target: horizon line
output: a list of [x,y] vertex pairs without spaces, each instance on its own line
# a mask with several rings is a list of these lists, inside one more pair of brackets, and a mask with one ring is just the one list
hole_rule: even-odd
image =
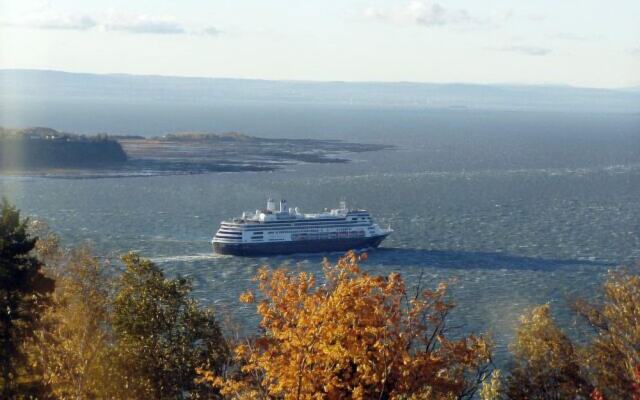
[[640,90],[640,82],[638,85],[615,87],[579,86],[563,83],[530,83],[508,82],[498,82],[484,83],[460,81],[437,82],[429,81],[376,80],[325,80],[303,79],[278,79],[235,77],[225,77],[194,75],[174,75],[121,72],[85,72],[44,68],[0,68],[1,71],[53,72],[74,75],[122,76],[170,78],[191,79],[227,80],[248,81],[292,83],[305,83],[322,84],[333,83],[356,84],[403,84],[451,86],[456,85],[478,86],[545,87],[620,91],[629,91]]

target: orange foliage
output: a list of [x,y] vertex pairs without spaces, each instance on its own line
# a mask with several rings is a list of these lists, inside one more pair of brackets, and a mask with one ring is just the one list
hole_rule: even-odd
[[605,399],[602,393],[599,389],[595,388],[591,393],[590,398],[592,400],[605,400]]
[[[320,286],[311,274],[304,272],[295,274],[283,269],[260,268],[256,278],[263,299],[257,303],[257,310],[262,318],[261,324],[264,334],[234,348],[238,367],[222,377],[200,370],[203,380],[220,389],[221,393],[229,398],[298,399],[372,399],[417,399],[422,398],[437,399],[470,397],[487,375],[487,363],[490,358],[490,346],[484,338],[471,336],[454,341],[445,337],[445,318],[454,305],[445,299],[446,285],[441,284],[434,290],[420,290],[410,296],[400,275],[393,272],[386,277],[366,274],[360,270],[359,263],[367,257],[350,252],[334,266],[324,261],[325,282]],[[256,302],[254,294],[247,292],[240,297],[245,302]]]

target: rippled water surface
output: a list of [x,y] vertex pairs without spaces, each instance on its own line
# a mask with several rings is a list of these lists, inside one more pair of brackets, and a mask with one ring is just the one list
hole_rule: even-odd
[[[428,115],[390,112],[372,117],[371,135],[367,136],[367,119],[355,114],[348,129],[357,140],[399,145],[398,149],[356,155],[350,164],[292,166],[276,172],[249,172],[139,178],[63,179],[0,177],[0,191],[28,214],[45,219],[69,243],[89,239],[100,253],[114,255],[133,249],[154,260],[170,274],[188,275],[194,282],[196,297],[230,314],[248,330],[257,325],[253,310],[237,303],[238,294],[252,284],[251,279],[259,265],[286,265],[291,269],[319,272],[322,255],[258,258],[241,258],[213,255],[209,242],[220,220],[262,206],[267,196],[283,197],[306,212],[334,206],[343,195],[351,205],[369,209],[382,226],[392,225],[396,232],[371,254],[365,268],[377,273],[400,272],[411,286],[422,273],[427,286],[453,278],[452,292],[458,307],[453,313],[453,324],[461,326],[461,332],[491,332],[501,361],[519,315],[531,305],[552,302],[556,316],[569,329],[575,329],[574,318],[566,305],[567,297],[592,296],[611,267],[640,257],[640,116],[515,116],[511,114],[449,113],[449,120],[436,113]],[[283,119],[283,136],[308,135],[319,127],[304,129],[304,115],[293,122]],[[340,126],[325,122],[326,137],[340,137]],[[308,121],[317,121],[317,113],[311,114]],[[257,131],[249,134],[277,134]]]

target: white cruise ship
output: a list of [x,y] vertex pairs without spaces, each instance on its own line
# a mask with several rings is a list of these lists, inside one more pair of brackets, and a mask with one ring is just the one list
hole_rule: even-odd
[[268,199],[267,208],[253,212],[244,212],[241,217],[222,222],[212,241],[216,253],[248,256],[253,255],[303,253],[341,251],[366,248],[376,248],[391,233],[391,229],[382,229],[372,219],[367,210],[348,209],[345,202],[341,202],[339,208],[312,214],[304,214],[297,208],[288,208],[285,200],[281,201],[278,210],[273,199]]

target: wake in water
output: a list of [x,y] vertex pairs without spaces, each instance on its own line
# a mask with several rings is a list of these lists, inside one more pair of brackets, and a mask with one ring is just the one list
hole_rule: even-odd
[[212,260],[224,258],[233,258],[233,256],[219,254],[211,252],[212,253],[201,253],[190,255],[181,255],[161,257],[151,258],[149,259],[153,262],[159,264],[175,262],[190,262]]

